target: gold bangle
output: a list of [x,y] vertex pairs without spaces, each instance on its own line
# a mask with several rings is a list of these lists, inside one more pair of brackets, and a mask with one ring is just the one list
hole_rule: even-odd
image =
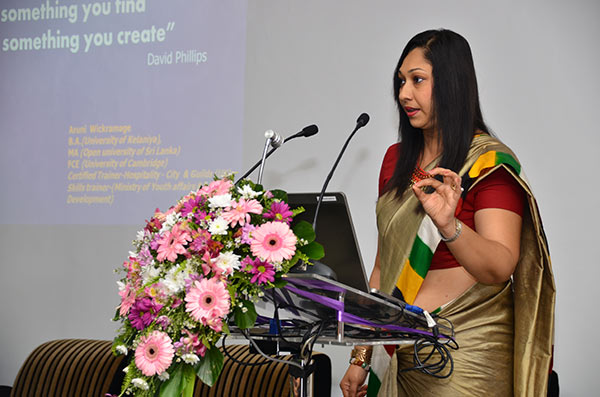
[[372,347],[359,346],[355,346],[352,351],[351,354],[351,362],[354,361],[363,363],[366,365],[370,365],[372,354]]

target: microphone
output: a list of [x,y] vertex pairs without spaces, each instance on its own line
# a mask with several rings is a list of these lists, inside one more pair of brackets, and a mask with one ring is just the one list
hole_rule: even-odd
[[[255,164],[241,177],[235,182],[236,185],[242,180],[246,178],[249,175],[267,159],[276,149],[284,143],[292,139],[300,137],[309,137],[314,135],[318,133],[318,127],[313,124],[303,128],[302,130],[291,136],[287,138],[276,147],[271,142],[272,148],[268,153],[266,153],[265,157],[260,160]],[[269,133],[267,131],[265,134]],[[279,134],[277,134],[280,138]]]
[[330,181],[337,166],[350,141],[357,131],[368,123],[370,119],[369,115],[366,113],[362,113],[358,118],[356,122],[356,126],[347,139],[334,164],[324,183],[318,199],[314,217],[313,222],[313,229],[316,231],[317,220],[320,207],[322,203],[325,192],[329,182]]
[[366,113],[362,113],[357,120],[357,129],[364,127],[369,121],[370,119],[369,115]]
[[318,128],[316,125],[312,124],[303,128],[301,131],[287,138],[286,138],[284,142],[286,142],[291,139],[293,139],[299,137],[309,137],[314,135],[318,133]]
[[[357,131],[368,123],[370,118],[368,114],[362,113],[357,119],[355,128],[347,139],[332,168],[325,181],[318,198],[313,221],[313,229],[316,233],[317,220],[320,207],[323,201],[323,198],[329,182],[330,181],[337,166],[351,139]],[[337,275],[334,270],[325,264],[319,261],[315,261],[311,260],[312,265],[310,267],[304,262],[300,262],[291,269],[290,270],[291,273],[304,273],[317,274],[330,279],[337,280]]]

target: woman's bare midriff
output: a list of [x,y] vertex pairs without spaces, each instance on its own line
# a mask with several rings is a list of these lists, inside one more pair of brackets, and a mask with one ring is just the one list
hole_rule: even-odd
[[432,311],[445,304],[455,299],[477,282],[462,266],[453,268],[433,270],[428,272],[420,289],[415,300],[414,305],[418,306],[428,311]]

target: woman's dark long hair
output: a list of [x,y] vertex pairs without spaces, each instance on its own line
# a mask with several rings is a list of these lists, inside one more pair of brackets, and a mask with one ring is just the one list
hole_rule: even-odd
[[385,191],[396,189],[396,195],[399,199],[409,185],[411,176],[424,146],[422,130],[412,127],[399,99],[400,81],[398,72],[406,56],[415,48],[423,48],[425,58],[432,64],[433,82],[433,106],[435,117],[434,123],[437,128],[443,151],[439,166],[458,172],[464,163],[475,131],[489,133],[481,112],[476,78],[472,55],[468,42],[460,35],[449,30],[441,29],[439,30],[429,30],[418,34],[409,41],[402,53],[394,72],[394,93],[399,115],[399,152],[394,174],[385,187]]

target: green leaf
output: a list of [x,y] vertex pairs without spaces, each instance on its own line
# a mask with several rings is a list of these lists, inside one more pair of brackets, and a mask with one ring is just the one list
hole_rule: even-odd
[[185,397],[193,397],[195,385],[196,374],[194,368],[190,365],[184,365],[183,377],[185,381],[185,385],[182,396]]
[[318,260],[324,257],[325,254],[324,249],[322,245],[314,241],[312,242],[299,248],[301,252],[308,256],[309,258],[314,260]]
[[[253,303],[249,301],[242,301],[242,307],[236,307],[234,310],[234,320],[236,325],[241,329],[247,329],[253,327],[256,321],[257,313]],[[243,308],[246,308],[246,311],[244,312]]]
[[189,367],[189,365],[178,365],[172,373],[170,373],[170,378],[161,385],[160,392],[160,397],[180,397],[185,385],[186,380],[184,374],[185,367]]
[[276,278],[273,282],[273,286],[276,288],[283,288],[286,284],[287,286],[287,281],[281,278]]
[[316,236],[314,231],[312,225],[306,221],[302,220],[293,226],[293,232],[299,239],[303,239],[309,242],[313,242]]
[[207,350],[206,354],[200,361],[196,369],[196,373],[202,382],[210,387],[214,385],[218,377],[221,372],[223,367],[224,359],[223,355],[219,349],[215,345],[209,350]]
[[285,191],[278,189],[274,189],[276,190],[271,190],[273,197],[287,203],[288,199],[287,193]]
[[298,261],[304,258],[308,261],[309,257],[308,259],[305,254],[304,254],[298,250],[297,249],[293,257],[289,260],[282,263],[282,272],[284,273],[288,273],[292,267],[294,267]]
[[222,325],[222,330],[223,334],[230,335],[230,332],[228,324],[224,322]]

